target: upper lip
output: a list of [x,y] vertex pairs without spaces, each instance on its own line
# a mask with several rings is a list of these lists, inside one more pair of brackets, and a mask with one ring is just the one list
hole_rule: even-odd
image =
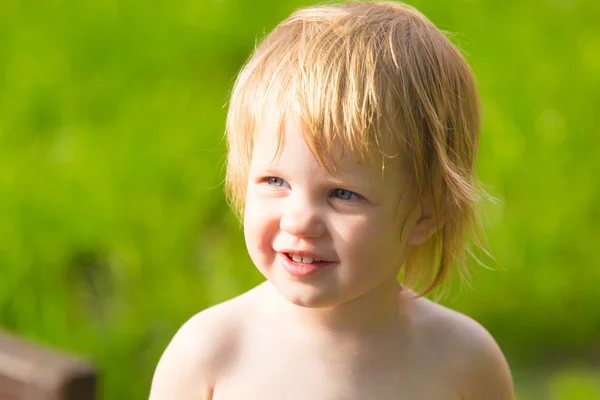
[[310,257],[313,259],[317,259],[323,261],[332,262],[332,260],[330,260],[313,252],[304,250],[282,249],[284,250],[277,251],[280,253],[297,255],[301,257]]

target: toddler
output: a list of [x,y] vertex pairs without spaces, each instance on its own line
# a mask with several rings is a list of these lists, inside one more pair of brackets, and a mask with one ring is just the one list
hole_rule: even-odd
[[473,170],[480,126],[479,98],[472,73],[461,53],[427,18],[410,6],[393,2],[365,2],[301,8],[277,26],[257,47],[239,75],[232,93],[227,122],[228,158],[226,185],[230,202],[242,218],[249,257],[267,281],[240,296],[200,312],[183,325],[162,356],[155,373],[150,394],[151,400],[224,400],[228,399],[319,400],[508,400],[513,399],[512,379],[505,359],[491,335],[475,321],[423,297],[442,285],[453,271],[465,276],[464,243],[476,225],[477,182]]

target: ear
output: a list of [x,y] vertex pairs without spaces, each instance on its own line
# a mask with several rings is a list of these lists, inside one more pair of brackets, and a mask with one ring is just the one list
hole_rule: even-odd
[[443,217],[443,213],[438,210],[437,217],[434,209],[433,202],[425,201],[427,202],[420,202],[415,211],[419,214],[417,220],[412,228],[407,241],[408,245],[417,246],[424,243],[443,227],[445,220]]

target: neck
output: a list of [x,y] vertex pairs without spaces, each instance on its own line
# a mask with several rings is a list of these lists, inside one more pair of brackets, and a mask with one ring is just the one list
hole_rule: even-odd
[[403,325],[402,321],[406,314],[406,304],[408,299],[405,295],[406,290],[394,279],[380,285],[367,293],[343,303],[328,307],[316,308],[302,307],[288,301],[271,285],[276,294],[282,318],[286,318],[294,328],[325,338],[334,338],[338,340],[343,338],[352,339],[365,339],[369,337],[376,338],[384,334],[397,331]]

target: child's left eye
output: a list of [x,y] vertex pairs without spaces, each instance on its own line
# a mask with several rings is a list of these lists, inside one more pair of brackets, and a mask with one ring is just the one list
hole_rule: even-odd
[[360,200],[364,199],[358,194],[348,190],[339,188],[334,190],[333,195],[333,196],[342,200]]

